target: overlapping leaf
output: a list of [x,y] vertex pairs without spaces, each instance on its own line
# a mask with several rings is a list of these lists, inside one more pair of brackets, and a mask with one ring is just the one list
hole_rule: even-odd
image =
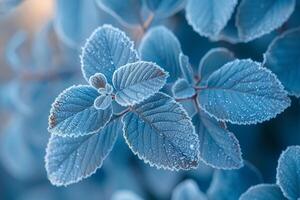
[[198,72],[201,79],[201,82],[204,83],[212,73],[220,68],[227,63],[234,60],[234,56],[232,52],[225,48],[214,48],[207,52],[201,60],[199,66],[199,72]]
[[178,79],[174,84],[172,88],[172,92],[174,97],[177,98],[188,98],[194,96],[196,92],[194,88],[188,83],[186,79]]
[[300,98],[300,58],[299,60],[300,54],[300,27],[289,31],[278,37],[272,42],[267,51],[264,55],[264,66],[270,69],[277,75],[279,79],[285,87],[289,94],[294,95]]
[[67,185],[78,182],[84,178],[88,177],[96,171],[101,166],[103,161],[111,150],[116,140],[117,136],[122,129],[122,124],[120,118],[114,118],[102,129],[98,132],[94,134],[84,136],[80,136],[75,138],[71,137],[62,137],[54,135],[51,136],[46,152],[46,168],[48,176],[52,184],[59,186],[63,185]]
[[215,171],[211,184],[207,192],[207,195],[209,199],[220,200],[238,200],[241,194],[245,192],[248,188],[254,185],[256,185],[262,182],[260,173],[258,172],[256,168],[249,163],[246,162],[244,167],[236,170],[219,170]]
[[280,82],[277,80],[276,76],[266,69],[261,67],[259,63],[248,60],[235,60],[225,65],[213,73],[207,80],[207,84],[200,93],[198,99],[202,108],[208,113],[217,119],[239,124],[251,124],[264,121],[274,117],[285,109],[290,105],[290,101]]
[[197,185],[197,183],[192,180],[187,180],[177,185],[172,194],[172,200],[207,200],[206,196],[199,189]]
[[300,199],[300,175],[299,171],[300,167],[300,162],[299,158],[300,154],[300,147],[298,146],[290,146],[282,153],[279,159],[278,164],[276,179],[277,179],[277,183],[280,187],[283,192],[284,196],[290,200]]
[[213,37],[219,34],[221,30],[225,27],[231,16],[238,1],[236,0],[225,0],[221,1],[215,0],[189,0],[186,7],[186,17],[189,23],[193,28],[198,33],[203,36],[209,37]]
[[167,80],[170,82],[175,81],[181,74],[180,70],[179,57],[181,50],[180,43],[176,37],[171,31],[166,28],[162,26],[158,26],[149,30],[149,31],[144,37],[140,45],[140,52],[142,60],[155,62],[156,63],[170,73],[170,78]]
[[238,8],[236,22],[238,28],[239,36],[241,40],[247,42],[270,32],[281,26],[290,16],[293,12],[295,7],[295,0],[242,0]]
[[51,133],[62,136],[72,136],[76,137],[93,133],[97,131],[107,123],[111,117],[112,113],[111,106],[105,110],[97,110],[94,106],[94,101],[99,94],[93,87],[80,85],[78,86],[73,86],[67,89],[62,93],[60,94],[52,105],[49,118],[49,125],[48,129]]
[[280,186],[278,186],[274,184],[261,184],[259,185],[253,186],[248,189],[244,194],[243,193],[239,199],[240,200],[284,200],[285,198],[282,193],[279,187]]
[[199,136],[200,146],[199,153],[200,151],[200,156],[204,162],[211,166],[215,168],[224,169],[237,169],[243,166],[242,154],[240,148],[239,143],[234,134],[228,131],[225,124],[221,122],[218,122],[214,119],[210,117],[204,112],[200,112],[192,119],[196,127],[196,132]]
[[193,70],[189,61],[189,60],[188,56],[187,56],[182,53],[180,53],[179,58],[179,62],[181,70],[183,77],[184,78],[191,84],[194,83],[194,75]]
[[124,136],[132,151],[147,163],[158,168],[171,169],[169,170],[190,169],[196,167],[198,164],[199,144],[198,137],[190,120],[183,108],[170,97],[162,93],[158,93],[143,102],[133,107],[131,112],[127,114],[123,119],[124,127]]
[[100,73],[104,74],[109,82],[111,82],[114,71],[118,68],[126,64],[135,62],[139,60],[137,53],[133,47],[133,43],[125,34],[125,33],[109,25],[104,25],[94,31],[94,32],[89,38],[83,49],[81,58],[83,75],[88,82],[90,77],[96,73]]
[[161,68],[155,64],[150,62],[137,62],[135,63],[128,64],[116,70],[113,75],[113,79],[112,81],[115,88],[116,92],[115,98],[117,102],[123,106],[133,105],[141,102],[154,94],[160,90],[164,85],[169,74]]

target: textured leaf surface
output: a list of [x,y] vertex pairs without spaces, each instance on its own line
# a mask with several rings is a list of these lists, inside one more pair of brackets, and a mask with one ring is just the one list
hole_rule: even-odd
[[208,190],[207,195],[209,199],[220,200],[238,200],[241,194],[245,192],[250,186],[259,184],[262,180],[261,176],[254,166],[246,162],[244,167],[236,170],[219,170],[215,171],[211,184]]
[[123,120],[124,124],[124,136],[132,151],[147,163],[156,167],[173,170],[186,169],[190,169],[196,167],[198,164],[198,154],[199,142],[193,126],[189,118],[183,108],[170,97],[162,93],[158,93],[141,103],[133,107],[131,112],[126,115]]
[[123,106],[133,105],[141,102],[156,93],[165,85],[167,77],[168,77],[168,73],[161,68],[155,64],[150,62],[144,62],[140,61],[135,63],[128,64],[116,70],[113,76],[113,84],[116,90],[116,101]]
[[97,109],[104,110],[108,108],[110,106],[111,106],[112,101],[112,97],[108,95],[102,95],[98,97],[97,97],[94,102],[94,107]]
[[192,180],[186,180],[178,185],[174,190],[172,196],[172,200],[207,200],[206,196],[200,191],[196,182]]
[[96,0],[97,3],[100,7],[102,9],[111,15],[124,25],[129,26],[136,25],[140,25],[142,22],[141,15],[142,1],[140,0],[121,0],[123,1],[117,0]]
[[277,183],[280,187],[284,194],[284,196],[291,200],[298,199],[300,198],[300,158],[299,160],[300,154],[300,147],[298,146],[290,146],[282,153],[279,159],[278,164],[277,173],[276,180],[277,178]]
[[183,8],[186,2],[186,0],[145,0],[145,2],[149,10],[150,9],[154,14],[156,16],[154,17],[159,19],[168,17],[174,14]]
[[182,53],[180,53],[179,58],[179,62],[182,74],[183,74],[183,78],[185,78],[188,82],[192,84],[193,82],[194,84],[194,75],[192,67],[189,61],[189,60],[188,56],[187,56]]
[[277,75],[279,79],[285,87],[289,94],[294,95],[300,98],[300,50],[299,52],[300,46],[300,28],[288,31],[274,40],[269,47],[267,51],[264,56],[264,65]]
[[89,134],[93,133],[97,131],[107,123],[111,117],[112,113],[111,107],[105,110],[97,110],[94,106],[94,101],[99,94],[96,90],[89,86],[78,85],[80,86],[73,86],[67,89],[60,94],[52,105],[49,118],[49,125],[48,129],[51,133],[62,136],[77,136]]
[[293,12],[295,7],[295,0],[262,0],[264,1],[258,0],[242,0],[238,8],[237,15],[237,19],[236,21],[240,38],[244,41],[249,41],[259,37],[272,31],[281,26],[290,16]]
[[240,200],[284,200],[285,198],[282,193],[280,189],[277,185],[273,184],[261,184],[259,185],[253,186],[247,190],[244,194],[243,193],[239,199]]
[[179,60],[179,56],[181,52],[181,48],[178,40],[172,32],[166,28],[162,26],[158,26],[149,30],[149,31],[144,37],[140,45],[140,52],[142,60],[151,61],[156,63],[170,73],[170,77],[168,81],[171,82],[175,81],[181,74]]
[[290,101],[280,82],[277,79],[275,75],[265,68],[262,68],[259,63],[249,60],[235,60],[225,65],[211,75],[208,79],[206,88],[201,91],[199,97],[201,107],[208,113],[217,119],[239,124],[251,124],[264,121],[274,117],[285,109],[290,105]]
[[221,122],[218,122],[214,119],[210,117],[204,112],[199,112],[193,119],[193,123],[196,127],[196,133],[198,134],[200,143],[200,156],[204,162],[214,168],[225,169],[236,169],[242,167],[243,165],[242,155],[238,140],[236,138],[233,133],[229,132],[226,128],[225,124]]
[[87,41],[83,49],[81,58],[83,75],[88,82],[90,77],[96,73],[100,73],[104,74],[109,82],[111,81],[113,73],[118,68],[128,63],[132,63],[139,60],[137,53],[133,47],[133,43],[125,34],[125,33],[109,25],[104,25],[94,31]]
[[204,83],[212,73],[220,68],[227,63],[234,60],[234,55],[232,52],[225,48],[214,48],[207,52],[201,60],[199,66],[199,72],[198,72],[201,79],[201,82]]
[[189,0],[186,7],[186,17],[189,23],[193,28],[197,32],[202,36],[211,37],[218,35],[223,28],[225,27],[231,16],[238,1],[236,0],[225,0],[221,1],[217,0]]
[[46,168],[48,176],[52,184],[59,186],[64,185],[68,185],[79,181],[90,176],[92,174],[101,166],[103,161],[111,150],[116,140],[117,136],[122,129],[122,124],[120,118],[114,118],[108,124],[105,128],[101,129],[98,133],[93,134],[84,136],[80,136],[75,138],[67,137],[63,137],[52,135],[49,141],[46,152]]
[[97,89],[101,88],[105,88],[106,84],[107,84],[107,80],[104,74],[101,73],[97,73],[93,75],[89,78],[89,84],[95,88]]
[[172,88],[172,92],[174,97],[177,98],[187,98],[191,97],[196,94],[194,93],[196,92],[194,88],[188,83],[186,79],[178,79],[174,84]]

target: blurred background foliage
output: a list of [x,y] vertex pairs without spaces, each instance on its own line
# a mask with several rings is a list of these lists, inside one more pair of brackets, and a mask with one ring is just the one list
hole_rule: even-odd
[[[149,167],[131,153],[121,137],[102,168],[92,177],[72,186],[59,188],[52,186],[47,179],[44,164],[45,149],[49,136],[47,129],[48,116],[51,104],[56,96],[64,89],[74,84],[84,83],[81,73],[79,56],[83,43],[96,27],[109,23],[125,31],[136,43],[137,48],[144,33],[139,27],[125,27],[98,7],[93,0],[38,0],[10,1],[10,4],[0,0],[0,139],[0,199],[34,200],[81,199],[110,199],[115,192],[122,190],[130,190],[146,199],[170,199],[172,191],[177,184],[186,179],[191,178],[197,182],[202,191],[206,191],[212,179],[213,169],[202,164],[195,170],[190,171],[170,172]],[[239,139],[244,159],[249,161],[261,171],[265,182],[274,182],[278,157],[283,149],[290,145],[300,145],[300,99],[293,98],[291,107],[271,121],[251,126],[230,126],[229,128]],[[184,53],[188,55],[194,68],[198,66],[199,61],[207,51],[214,47],[225,47],[234,52],[237,58],[251,58],[257,61],[262,61],[264,53],[271,40],[284,30],[279,30],[248,43],[232,44],[225,42],[213,42],[195,33],[185,20],[184,10],[163,21],[155,22],[152,26],[163,24],[173,31],[180,41]],[[282,29],[287,29],[300,26],[300,4],[298,0],[297,7],[292,16]]]

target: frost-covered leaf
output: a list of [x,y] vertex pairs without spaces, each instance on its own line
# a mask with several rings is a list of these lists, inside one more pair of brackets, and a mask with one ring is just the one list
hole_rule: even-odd
[[207,199],[204,193],[199,189],[197,184],[195,181],[191,180],[185,180],[185,181],[176,186],[172,194],[172,200],[207,200]]
[[158,93],[143,102],[133,107],[131,112],[127,114],[123,119],[124,127],[124,136],[131,150],[147,163],[158,168],[171,169],[169,170],[190,169],[196,167],[198,164],[198,157],[199,141],[190,119],[187,115],[183,108],[170,97],[162,93]]
[[51,135],[47,148],[46,153],[46,168],[48,176],[52,184],[59,186],[64,185],[68,185],[79,181],[92,175],[96,170],[102,166],[103,161],[107,156],[111,150],[116,140],[118,135],[122,129],[122,124],[120,118],[114,118],[102,129],[96,133],[84,136],[80,136],[75,138],[71,137],[62,137],[55,135]]
[[111,15],[115,18],[121,23],[126,26],[138,25],[142,24],[141,12],[142,8],[143,5],[142,0],[96,0],[96,1],[100,8]]
[[214,48],[207,52],[201,60],[199,66],[199,71],[198,73],[202,83],[204,83],[212,73],[220,68],[227,63],[234,60],[234,55],[232,52],[225,48]]
[[60,38],[67,44],[72,47],[78,48],[92,32],[97,26],[101,25],[100,17],[100,13],[94,1],[88,0],[89,1],[75,0],[56,0],[55,3],[56,8],[55,9],[54,27]]
[[276,179],[277,179],[277,183],[280,187],[283,192],[284,196],[291,200],[299,199],[300,197],[300,146],[290,146],[282,153],[279,159],[278,163]]
[[223,122],[219,122],[214,119],[210,117],[204,112],[199,112],[193,119],[193,124],[195,124],[196,132],[198,134],[200,143],[200,158],[207,164],[214,168],[223,169],[237,169],[243,166],[242,155],[238,140],[236,138],[233,133],[229,132],[226,128],[226,126]]
[[245,192],[248,188],[254,185],[256,185],[262,182],[262,179],[260,174],[255,167],[251,165],[252,164],[246,162],[243,168],[242,168],[235,170],[219,170],[215,171],[211,184],[207,192],[207,195],[209,199],[218,200],[238,200],[241,194]]
[[88,39],[82,51],[81,61],[82,65],[82,71],[85,78],[88,81],[90,77],[96,73],[100,73],[104,74],[109,82],[112,80],[112,76],[115,70],[120,67],[128,63],[132,63],[138,61],[139,59],[133,43],[122,31],[109,25],[104,25],[95,30],[91,36]]
[[116,91],[115,98],[118,103],[123,106],[127,106],[136,104],[141,102],[156,93],[165,85],[168,74],[164,70],[154,63],[148,62],[138,61],[140,62],[132,63],[128,64],[121,67],[114,72],[112,81]]
[[284,200],[285,198],[282,193],[278,185],[272,184],[258,184],[260,185],[253,186],[248,189],[244,194],[243,193],[239,199],[240,200]]
[[172,91],[174,98],[180,98],[178,99],[184,98],[188,98],[194,96],[196,92],[194,88],[188,83],[186,79],[178,79],[174,84],[172,87]]
[[94,104],[94,105],[96,109],[105,110],[110,106],[111,106],[112,101],[112,97],[109,95],[103,95],[99,96],[95,99]]
[[49,125],[48,129],[51,133],[62,136],[69,136],[76,137],[81,135],[85,135],[97,132],[101,128],[108,122],[111,117],[112,113],[111,107],[105,110],[98,110],[94,107],[94,103],[95,99],[100,95],[93,87],[80,85],[78,86],[73,86],[67,89],[60,94],[52,105],[49,118]]
[[158,26],[149,30],[142,40],[140,47],[140,52],[142,60],[151,61],[156,63],[170,73],[170,77],[168,82],[172,82],[176,80],[181,74],[179,61],[179,57],[181,50],[180,43],[176,37],[171,31],[166,28],[162,26]]
[[111,200],[143,200],[143,199],[133,192],[128,190],[121,190],[116,192],[112,195]]
[[193,99],[185,99],[179,102],[183,107],[191,118],[197,113],[197,108],[195,104]]
[[183,78],[185,78],[190,84],[194,83],[194,75],[193,70],[190,64],[188,56],[187,56],[182,53],[180,53],[179,58],[179,62],[182,74],[183,74]]
[[97,73],[93,75],[89,78],[89,84],[95,88],[97,89],[101,88],[105,88],[107,83],[107,80],[104,74],[100,73]]
[[167,18],[167,17],[171,16],[183,8],[186,2],[186,0],[145,0],[145,3],[147,7],[150,11],[154,13],[154,17],[157,19]]
[[281,26],[290,16],[293,12],[295,7],[295,0],[242,0],[238,8],[237,12],[236,23],[238,28],[239,36],[241,40],[247,42],[259,37],[272,31]]
[[236,0],[221,0],[223,1],[215,0],[189,0],[186,7],[186,17],[188,22],[193,28],[198,33],[203,36],[209,37],[213,37],[219,34],[221,30],[225,27],[231,16],[238,1]]
[[285,87],[289,94],[294,95],[300,98],[300,50],[299,52],[300,46],[300,27],[289,31],[278,37],[272,42],[267,51],[264,55],[264,66],[270,69],[277,75],[279,79]]
[[271,119],[284,110],[290,105],[290,100],[287,96],[287,93],[281,84],[273,73],[265,68],[261,67],[260,63],[258,63],[248,59],[249,60],[236,60],[226,64],[218,70],[211,74],[207,81],[207,85],[200,92],[199,96],[200,106],[209,114],[219,120],[226,121],[238,124],[252,124],[265,121]]

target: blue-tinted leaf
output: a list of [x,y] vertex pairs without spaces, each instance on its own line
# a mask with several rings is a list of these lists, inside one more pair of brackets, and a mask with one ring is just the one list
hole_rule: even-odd
[[93,174],[96,170],[102,166],[102,162],[107,156],[111,150],[116,140],[117,136],[122,129],[122,124],[120,118],[114,118],[102,129],[97,133],[84,136],[80,136],[75,138],[69,137],[63,137],[52,135],[49,141],[46,152],[46,169],[50,180],[52,184],[59,186],[63,185],[67,185],[78,182],[84,178],[88,177]]
[[192,180],[187,180],[177,185],[172,194],[172,200],[205,200],[207,199],[205,195],[199,189],[197,183]]
[[285,87],[289,94],[294,95],[300,98],[300,58],[300,28],[288,31],[274,40],[269,47],[267,51],[264,56],[264,65],[270,69],[277,75],[279,79]]
[[194,75],[193,70],[190,64],[188,56],[187,56],[182,53],[180,53],[179,58],[179,62],[182,74],[183,74],[183,78],[185,78],[190,84],[194,83]]
[[249,60],[236,60],[228,63],[215,72],[208,78],[206,87],[200,91],[199,100],[202,108],[211,115],[220,120],[238,124],[251,124],[268,120],[280,113],[290,105],[290,100],[287,96],[286,92],[281,84],[277,79],[275,75],[265,68],[264,68],[258,63],[248,59]]
[[247,42],[270,32],[281,26],[290,16],[293,12],[295,7],[295,0],[242,0],[238,8],[237,13],[236,23],[238,28],[239,36],[241,40]]
[[178,99],[184,98],[188,98],[194,96],[196,92],[194,88],[188,83],[186,79],[178,79],[174,84],[172,88],[172,91],[174,98],[180,98]]
[[186,17],[188,22],[193,28],[198,33],[203,36],[209,37],[213,37],[219,34],[221,30],[225,27],[231,16],[238,1],[236,0],[221,0],[223,1],[215,0],[189,0],[186,7]]
[[282,193],[282,192],[278,186],[274,184],[261,184],[259,185],[253,186],[248,189],[244,194],[243,193],[239,199],[240,200],[284,200],[285,198]]
[[197,108],[195,104],[193,99],[185,99],[179,102],[183,107],[191,118],[197,113]]
[[207,192],[207,195],[209,199],[218,200],[238,200],[241,194],[245,192],[248,188],[254,185],[256,185],[262,182],[262,179],[260,174],[254,166],[253,166],[249,163],[245,163],[245,167],[235,170],[219,170],[215,171],[211,184]]
[[198,71],[202,83],[206,82],[208,78],[212,73],[220,68],[227,63],[234,60],[234,56],[232,52],[225,48],[214,48],[207,52],[201,60],[199,66],[199,73]]
[[105,88],[107,83],[107,80],[104,74],[100,73],[97,73],[93,75],[89,78],[89,84],[95,88],[97,89],[101,88]]
[[55,2],[56,8],[56,12],[54,21],[54,25],[55,29],[62,41],[72,47],[79,47],[97,26],[101,25],[100,20],[100,14],[94,1],[70,0],[56,0]]
[[279,159],[278,164],[276,179],[277,179],[277,183],[280,187],[283,192],[284,196],[291,200],[299,199],[300,197],[300,165],[300,147],[298,146],[290,146],[282,153]]
[[111,200],[141,200],[143,199],[136,194],[131,191],[125,190],[121,190],[116,192],[112,195]]
[[193,123],[196,127],[196,133],[198,134],[200,143],[200,158],[207,164],[214,168],[223,169],[237,169],[243,166],[242,155],[238,140],[236,138],[233,133],[229,132],[226,128],[226,126],[224,123],[216,121],[216,120],[210,117],[204,112],[199,112],[193,119]]
[[154,13],[154,17],[159,19],[164,18],[171,16],[183,8],[186,2],[186,0],[145,0],[145,2],[149,10]]
[[133,105],[141,102],[151,96],[157,92],[165,85],[167,77],[168,77],[168,73],[161,68],[155,64],[150,62],[144,62],[140,61],[135,63],[128,64],[116,70],[113,75],[113,79],[112,81],[115,88],[116,92],[115,98],[118,103],[123,106]]
[[112,101],[112,97],[109,95],[102,95],[98,97],[97,97],[94,102],[94,107],[97,109],[104,110],[108,108],[110,106],[111,106]]
[[105,110],[97,110],[94,106],[94,102],[99,94],[95,89],[89,86],[84,86],[81,85],[77,86],[73,86],[67,89],[60,94],[52,105],[49,118],[49,125],[48,129],[51,133],[62,136],[75,136],[85,135],[97,132],[101,128],[108,122],[111,117],[112,113],[111,107]]
[[133,107],[131,112],[126,115],[123,120],[124,126],[124,136],[132,151],[147,163],[158,168],[171,169],[169,170],[190,169],[196,167],[198,164],[198,154],[199,142],[193,126],[189,118],[183,108],[170,97],[162,93],[158,93],[143,102]]
[[100,73],[104,74],[109,82],[111,82],[112,76],[115,70],[120,67],[128,63],[131,63],[139,60],[137,53],[134,49],[134,45],[132,41],[120,30],[109,25],[104,25],[94,31],[87,41],[83,49],[81,58],[83,75],[88,82],[90,77],[96,73]]
[[166,28],[162,26],[158,26],[149,30],[149,31],[144,37],[140,45],[140,52],[142,60],[151,61],[156,63],[170,73],[170,77],[168,82],[172,82],[176,80],[181,74],[180,70],[179,57],[181,50],[180,43],[176,37],[171,31]]
[[0,3],[0,15],[5,14],[9,12],[14,8],[19,5],[22,1],[23,0],[1,0]]
[[15,33],[8,42],[6,47],[5,50],[6,58],[11,68],[16,72],[22,68],[22,61],[18,52],[18,51],[22,44],[23,45],[27,38],[27,34],[25,32],[21,31]]
[[142,7],[143,5],[141,0],[121,0],[123,1],[117,0],[96,0],[96,1],[100,8],[101,8],[105,11],[111,15],[124,25],[126,26],[135,25],[139,25],[143,23],[143,21],[141,17],[141,13]]

